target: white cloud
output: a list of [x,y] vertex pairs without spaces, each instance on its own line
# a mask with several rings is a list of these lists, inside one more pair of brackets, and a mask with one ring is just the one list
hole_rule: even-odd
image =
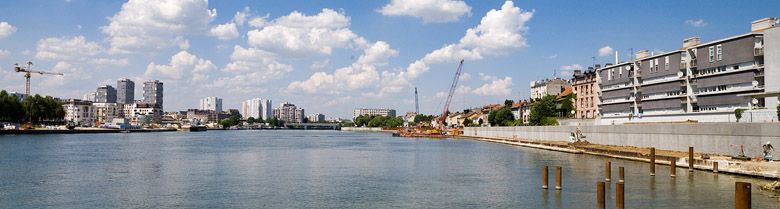
[[566,65],[560,67],[562,68],[560,69],[569,71],[576,70],[581,70],[584,68],[581,65],[577,64],[570,64],[572,65]]
[[329,65],[330,61],[329,59],[325,59],[327,60],[318,61],[311,64],[310,67],[312,69],[321,69],[327,67]]
[[216,66],[209,60],[200,58],[186,51],[182,51],[172,56],[169,61],[169,64],[162,64],[158,65],[153,62],[148,65],[145,74],[148,77],[159,77],[176,80],[182,80],[186,78],[192,81],[205,80],[207,73],[216,69]]
[[109,18],[110,23],[100,29],[108,36],[108,40],[111,52],[130,52],[143,50],[164,48],[170,46],[176,38],[182,35],[201,32],[208,29],[208,25],[217,15],[216,10],[209,10],[207,0],[131,0],[123,4],[120,11],[113,16]]
[[248,23],[250,27],[257,28],[261,28],[265,26],[268,22],[268,20],[267,20],[269,16],[267,15],[263,17],[255,17],[251,19],[250,19]]
[[479,87],[475,89],[473,89],[472,93],[482,96],[507,96],[511,95],[512,81],[512,77],[505,77],[502,79],[497,79],[490,82],[491,83],[486,83]]
[[380,41],[375,43],[370,47],[364,50],[364,54],[359,57],[357,61],[350,66],[338,69],[333,73],[319,72],[315,73],[306,80],[302,81],[295,81],[289,84],[287,90],[293,92],[299,91],[310,94],[322,94],[337,95],[345,92],[374,87],[378,87],[381,81],[380,75],[377,70],[378,66],[385,65],[390,57],[394,57],[398,55],[398,51],[391,48],[389,44]]
[[[272,52],[285,54],[289,56],[304,56],[310,54],[320,54],[327,55],[331,54],[333,48],[345,48],[356,47],[363,48],[367,46],[366,41],[354,33],[348,28],[350,23],[350,18],[339,12],[329,9],[323,9],[320,13],[310,16],[295,11],[286,16],[280,17],[267,24],[262,28],[253,30],[248,32],[248,42],[250,46]],[[254,21],[250,21],[251,25],[261,24]]]
[[469,81],[471,78],[471,74],[466,72],[465,72],[460,76],[459,80],[462,81]]
[[486,81],[495,80],[498,78],[495,76],[490,75],[483,73],[478,73],[478,74],[480,78],[480,80]]
[[471,15],[471,7],[467,5],[464,1],[456,0],[394,0],[377,11],[385,16],[408,16],[420,18],[426,23],[431,22],[436,23],[451,22],[458,21],[461,16],[467,15]]
[[600,57],[604,57],[612,55],[614,52],[613,48],[609,46],[604,46],[598,50],[598,56]]
[[245,7],[243,11],[240,11],[236,12],[236,13],[231,21],[235,23],[239,26],[243,26],[245,23],[249,15],[250,9],[249,7]]
[[392,72],[384,71],[382,78],[382,87],[376,96],[381,96],[390,93],[396,93],[412,86],[410,81],[417,78],[430,69],[429,64],[452,63],[455,67],[460,59],[471,60],[478,60],[487,55],[505,55],[515,50],[528,47],[524,35],[527,30],[525,23],[530,20],[533,15],[533,11],[522,11],[519,7],[515,7],[513,2],[507,0],[499,10],[494,9],[488,12],[481,20],[480,24],[473,28],[468,29],[465,34],[457,44],[450,44],[426,54],[424,57],[413,62],[407,67],[405,71]]
[[457,44],[451,44],[431,52],[427,54],[422,58],[414,62],[407,67],[406,75],[410,79],[416,78],[429,69],[429,64],[448,63],[448,62],[455,63],[461,59],[472,60],[477,60],[481,59],[486,55],[503,55],[515,50],[528,47],[524,35],[527,30],[525,23],[531,19],[533,15],[533,11],[522,11],[519,7],[515,7],[513,1],[506,1],[503,5],[500,10],[491,10],[483,17],[479,25],[473,28],[468,29],[465,34]]
[[111,58],[106,55],[107,50],[97,43],[88,41],[82,35],[70,38],[65,37],[59,38],[54,37],[42,39],[37,42],[35,57],[40,60],[55,61],[66,61],[70,64],[76,65],[80,67],[87,67],[81,65],[94,65],[98,68],[102,68],[108,66],[125,66],[129,64],[128,58]]
[[293,70],[292,66],[280,63],[275,59],[277,59],[274,54],[258,49],[250,48],[246,48],[236,45],[233,52],[230,57],[231,62],[226,65],[222,70],[226,72],[235,73],[245,73],[260,72],[267,76],[263,78],[271,78],[283,76]]
[[7,22],[0,22],[0,39],[5,38],[10,36],[17,31],[17,28]]
[[702,19],[698,19],[696,20],[686,20],[684,23],[693,27],[703,27],[709,24]]
[[210,35],[216,37],[221,40],[228,40],[233,39],[239,37],[239,34],[238,29],[236,23],[231,22],[229,23],[221,24],[214,27],[210,29],[209,34]]

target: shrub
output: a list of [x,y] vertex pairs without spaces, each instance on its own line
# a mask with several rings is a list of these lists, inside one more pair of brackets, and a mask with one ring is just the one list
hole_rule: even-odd
[[739,122],[742,117],[743,112],[744,114],[745,109],[735,109],[734,113],[736,118],[736,121]]
[[540,125],[547,126],[558,126],[559,124],[556,117],[546,117],[542,119],[542,124]]

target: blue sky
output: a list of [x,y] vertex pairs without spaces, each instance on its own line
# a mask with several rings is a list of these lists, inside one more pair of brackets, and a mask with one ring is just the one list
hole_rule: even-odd
[[752,1],[748,3],[733,1],[513,1],[393,0],[359,1],[207,1],[201,0],[161,1],[44,1],[0,1],[0,89],[22,92],[24,78],[12,69],[14,63],[34,62],[34,69],[63,72],[65,77],[33,77],[33,92],[64,98],[77,98],[103,84],[115,85],[117,79],[127,77],[137,81],[136,99],[140,99],[142,80],[157,79],[165,82],[165,111],[197,108],[198,99],[208,96],[223,97],[225,108],[240,108],[240,101],[256,97],[272,99],[276,105],[287,100],[304,108],[309,113],[321,112],[330,117],[349,117],[354,107],[379,107],[396,108],[399,112],[414,111],[413,87],[419,88],[422,113],[435,114],[441,111],[442,101],[459,59],[466,59],[464,69],[465,75],[451,105],[453,110],[527,97],[531,80],[551,77],[556,69],[588,68],[596,56],[596,63],[614,62],[613,51],[618,51],[625,59],[631,50],[669,51],[680,47],[684,38],[696,35],[707,41],[748,32],[752,20],[779,15],[780,1]]

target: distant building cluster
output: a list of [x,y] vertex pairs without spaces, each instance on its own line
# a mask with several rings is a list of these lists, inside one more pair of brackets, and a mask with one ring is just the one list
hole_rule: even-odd
[[272,110],[273,117],[288,123],[304,123],[304,109],[298,107],[288,102],[284,102],[278,107]]
[[127,126],[138,126],[146,124],[161,123],[163,115],[163,83],[157,80],[152,80],[144,82],[143,100],[135,100],[134,91],[135,85],[133,81],[128,79],[121,79],[117,81],[117,89],[110,85],[99,86],[95,91],[88,93],[81,99],[68,99],[63,102],[63,106],[66,112],[65,121],[80,126],[116,127],[123,128]]
[[394,109],[380,108],[355,108],[353,112],[353,120],[359,116],[363,115],[374,116],[397,117],[396,116],[396,110]]

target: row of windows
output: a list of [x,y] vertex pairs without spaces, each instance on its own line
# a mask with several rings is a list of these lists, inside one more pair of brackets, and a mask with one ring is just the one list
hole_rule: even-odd
[[730,67],[733,70],[737,70],[739,69],[739,65],[734,65],[729,67],[725,66],[700,70],[698,70],[698,75],[707,75],[716,73],[725,72],[729,70]]
[[727,85],[721,85],[719,86],[710,87],[702,88],[698,88],[698,92],[700,93],[717,92],[725,91],[729,88],[728,87]]
[[[659,70],[659,59],[657,58],[655,59],[653,59],[649,60],[649,68],[650,72],[658,72]],[[669,70],[670,66],[669,60],[669,56],[665,56],[664,59],[664,68],[667,72]]]
[[722,46],[723,45],[719,44],[715,46],[711,46],[707,49],[709,49],[709,62],[720,61],[722,60]]

